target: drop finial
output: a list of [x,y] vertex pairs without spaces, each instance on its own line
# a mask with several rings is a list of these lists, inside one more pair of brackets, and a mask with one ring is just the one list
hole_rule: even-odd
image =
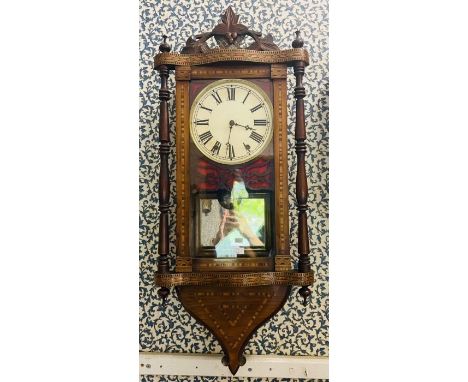
[[302,303],[304,307],[305,305],[306,307],[308,298],[311,294],[311,293],[310,289],[306,286],[302,286],[299,291],[300,296],[303,298],[303,299]]
[[162,299],[164,305],[166,303],[167,299],[167,298],[170,293],[169,289],[165,287],[161,287],[157,292],[159,297]]

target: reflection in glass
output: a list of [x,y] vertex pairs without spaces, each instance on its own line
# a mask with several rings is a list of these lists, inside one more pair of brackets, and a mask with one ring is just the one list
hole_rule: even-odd
[[249,248],[254,247],[265,247],[265,220],[266,210],[265,199],[262,195],[257,197],[254,195],[250,196],[242,180],[235,180],[231,191],[225,190],[219,190],[216,195],[216,198],[202,197],[199,200],[199,209],[202,213],[200,216],[200,245],[203,247],[214,247],[215,253],[217,258],[235,257],[239,255],[253,255]]

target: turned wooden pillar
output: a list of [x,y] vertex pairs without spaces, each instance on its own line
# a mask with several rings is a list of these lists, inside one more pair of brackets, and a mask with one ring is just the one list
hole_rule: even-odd
[[[299,255],[298,268],[298,272],[310,272],[309,245],[307,218],[307,212],[308,190],[306,170],[305,166],[306,146],[306,135],[304,105],[305,89],[303,85],[303,78],[305,70],[305,63],[297,60],[294,64],[294,74],[296,78],[296,85],[294,90],[294,94],[296,101],[296,106],[295,149],[297,156],[296,194],[298,214],[298,251]],[[291,45],[295,48],[303,48],[303,41],[298,30],[296,31],[296,38]],[[299,291],[304,300],[303,303],[306,304],[307,299],[311,292],[307,286],[302,286]]]
[[[170,98],[170,93],[167,86],[169,71],[167,65],[162,65],[157,68],[159,72],[161,80],[161,86],[159,92],[160,107],[159,138],[160,144],[159,148],[160,160],[159,187],[159,207],[160,215],[159,222],[158,273],[169,273],[169,196],[170,190],[169,177],[168,158],[170,150],[169,131],[169,120],[168,101]],[[160,52],[170,52],[170,46],[166,43],[167,36],[163,36],[164,41],[159,47]],[[163,287],[158,290],[158,294],[164,301],[169,294],[169,288]]]

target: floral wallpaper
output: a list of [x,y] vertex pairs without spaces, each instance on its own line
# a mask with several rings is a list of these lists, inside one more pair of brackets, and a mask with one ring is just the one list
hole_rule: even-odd
[[[158,240],[158,190],[159,160],[158,156],[159,80],[157,74],[151,67],[164,33],[173,51],[180,51],[187,39],[194,34],[211,30],[219,21],[221,15],[230,4],[240,17],[240,22],[264,34],[271,33],[280,49],[290,49],[295,30],[300,29],[311,59],[304,80],[306,91],[305,106],[308,150],[306,168],[308,176],[309,195],[308,216],[312,268],[315,273],[316,281],[312,288],[312,300],[304,308],[297,294],[298,287],[294,287],[291,296],[279,313],[257,331],[246,347],[245,354],[268,354],[328,356],[328,181],[328,0],[178,0],[140,0],[140,185],[140,351],[161,352],[221,353],[221,347],[210,332],[200,325],[183,309],[173,289],[164,308],[153,285],[153,278],[156,267]],[[297,261],[297,212],[295,208],[295,178],[296,160],[294,152],[294,107],[293,96],[294,76],[289,68],[288,83],[291,89],[288,99],[290,229],[292,256]],[[169,166],[171,177],[171,200],[175,201],[175,139],[174,135],[175,117],[174,91],[170,103],[171,149]],[[175,202],[170,210],[171,266],[174,267],[175,245]],[[162,377],[142,377],[142,381],[215,381],[213,377],[200,378]],[[175,89],[174,75],[170,74],[169,89]],[[279,381],[284,379],[269,379]]]

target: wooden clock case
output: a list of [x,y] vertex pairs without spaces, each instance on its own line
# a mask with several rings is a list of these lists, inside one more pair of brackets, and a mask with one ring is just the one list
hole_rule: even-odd
[[[242,353],[248,341],[259,327],[281,309],[290,293],[291,285],[301,285],[300,293],[305,303],[310,291],[307,286],[313,284],[313,275],[310,269],[307,224],[307,180],[305,170],[305,127],[303,98],[305,93],[302,81],[305,67],[308,63],[308,56],[298,32],[293,44],[293,49],[281,50],[272,42],[271,36],[261,37],[261,33],[252,31],[238,22],[238,17],[229,7],[221,17],[222,22],[211,31],[190,38],[181,53],[171,53],[165,37],[159,53],[155,58],[155,67],[161,75],[159,136],[161,160],[159,190],[160,213],[158,270],[155,277],[155,284],[161,287],[158,291],[159,296],[165,299],[169,293],[168,287],[175,286],[180,300],[187,311],[214,334],[219,341],[225,354],[223,361],[234,375],[246,359]],[[192,257],[190,249],[190,216],[191,207],[190,180],[190,108],[193,101],[192,83],[198,80],[215,81],[221,79],[243,79],[251,81],[271,81],[270,99],[273,105],[274,193],[274,255],[265,257],[222,259]],[[296,79],[295,95],[296,101],[296,129],[295,133],[297,160],[296,194],[299,219],[298,227],[299,255],[298,269],[294,270],[291,265],[289,238],[287,117],[287,66],[293,66]],[[168,101],[171,96],[166,84],[170,70],[175,70],[176,88],[175,94],[176,112],[176,183],[177,191],[176,234],[177,238],[175,272],[169,271],[169,181],[168,166],[169,144]],[[238,44],[246,37],[251,37],[255,42],[246,49],[240,48]],[[220,47],[212,49],[205,43],[211,37],[215,38]]]

